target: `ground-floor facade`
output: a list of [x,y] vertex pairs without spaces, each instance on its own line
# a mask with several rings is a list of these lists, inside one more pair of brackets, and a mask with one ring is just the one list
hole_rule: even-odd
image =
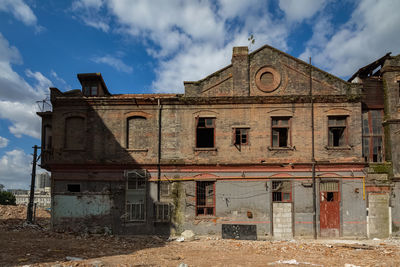
[[[229,238],[288,239],[295,237],[313,237],[314,232],[313,215],[313,198],[312,173],[310,165],[266,166],[163,166],[160,170],[155,166],[136,168],[117,166],[111,167],[99,166],[88,169],[75,166],[66,168],[60,167],[52,172],[52,228],[70,231],[109,232],[121,234],[178,234],[185,230],[191,230],[200,235],[222,235]],[[400,220],[398,208],[393,198],[398,190],[400,197],[400,187],[395,185],[373,186],[367,182],[368,176],[364,170],[365,166],[360,165],[334,165],[316,166],[315,172],[316,186],[315,200],[316,206],[316,228],[318,237],[356,237],[383,238],[397,233]]]

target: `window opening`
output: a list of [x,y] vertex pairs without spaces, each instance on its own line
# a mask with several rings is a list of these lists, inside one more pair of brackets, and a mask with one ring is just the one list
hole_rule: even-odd
[[133,172],[128,173],[128,189],[137,190],[145,189],[146,185],[146,176],[136,171],[131,171]]
[[331,147],[341,147],[346,145],[347,143],[346,138],[347,140],[346,123],[346,117],[344,116],[331,116],[329,117],[328,118],[328,129],[329,133],[328,140],[328,146]]
[[146,192],[147,170],[138,169],[136,170],[132,170],[127,173],[126,198],[126,221],[145,221],[146,208],[145,201],[146,196]]
[[290,123],[290,118],[288,117],[274,117],[276,118],[272,118],[272,147],[289,147],[289,143]]
[[382,124],[383,116],[383,110],[368,110],[363,112],[362,116],[363,120],[362,119],[363,127],[363,157],[366,162],[381,162],[384,160],[383,145],[383,128]]
[[128,150],[129,149],[146,149],[148,146],[148,136],[147,134],[149,130],[148,123],[147,119],[144,117],[138,116],[134,116],[127,119],[127,139],[126,141]]
[[272,181],[272,194],[273,202],[290,202],[291,200],[291,182],[289,181]]
[[155,213],[154,213],[156,218],[155,219],[156,222],[169,222],[170,220],[170,212],[171,208],[169,204],[167,203],[155,203]]
[[234,145],[247,145],[248,143],[248,128],[235,128],[234,131],[235,136],[234,137]]
[[72,192],[80,192],[80,184],[67,184],[67,191]]
[[196,147],[199,148],[214,148],[215,146],[215,118],[197,118],[196,135]]
[[160,190],[160,195],[163,196],[169,196],[170,194],[170,182],[166,181],[162,181],[161,183]]
[[196,216],[201,215],[214,215],[215,213],[215,201],[214,188],[215,182],[209,181],[205,181],[203,182],[197,182],[196,185]]

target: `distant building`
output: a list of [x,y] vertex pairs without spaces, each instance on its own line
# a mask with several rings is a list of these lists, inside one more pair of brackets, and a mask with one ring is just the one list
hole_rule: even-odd
[[[35,184],[35,190],[34,203],[36,203],[38,207],[45,208],[51,208],[51,196],[50,177],[49,173],[45,172],[36,175]],[[8,191],[14,194],[16,198],[16,205],[28,205],[30,196],[30,190],[14,189],[9,189]]]

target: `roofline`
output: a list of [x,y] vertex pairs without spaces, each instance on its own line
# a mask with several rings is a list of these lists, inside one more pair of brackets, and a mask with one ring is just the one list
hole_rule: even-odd
[[81,79],[88,77],[98,77],[106,94],[111,95],[111,94],[108,89],[106,85],[100,72],[96,73],[81,73],[77,74],[77,77],[81,84],[82,84],[82,80]]

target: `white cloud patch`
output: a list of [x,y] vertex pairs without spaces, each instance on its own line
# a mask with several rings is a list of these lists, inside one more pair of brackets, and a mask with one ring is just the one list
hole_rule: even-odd
[[[205,0],[189,1],[177,0],[165,1],[161,0],[155,1],[137,0],[139,1],[119,0],[89,1],[82,0],[74,2],[72,9],[78,17],[88,15],[85,8],[77,9],[76,6],[85,7],[89,6],[98,11],[96,17],[102,16],[105,8],[116,26],[115,32],[126,34],[139,38],[147,48],[149,54],[158,60],[158,65],[155,70],[156,78],[152,85],[156,92],[181,92],[183,88],[182,80],[197,80],[214,71],[230,63],[232,46],[243,45],[249,45],[248,38],[252,33],[256,40],[255,47],[267,43],[282,49],[287,49],[286,39],[289,31],[280,19],[274,19],[268,9],[268,3],[260,0],[242,1],[232,1],[222,0],[215,2]],[[122,66],[109,58],[103,58],[101,62],[116,66]]]
[[24,152],[23,150],[17,149],[15,150],[7,151],[0,159],[0,184],[4,184],[6,188],[27,188],[27,186],[30,182],[31,165],[32,157]]
[[37,18],[36,16],[30,7],[22,0],[0,0],[0,11],[11,13],[17,20],[19,20],[25,24],[25,25],[32,26],[36,27],[36,30],[41,31],[42,27],[37,25]]
[[12,63],[22,63],[21,57],[17,49],[9,44],[7,40],[0,34],[0,118],[8,120],[12,122],[9,131],[16,136],[19,137],[26,135],[36,138],[40,138],[40,119],[36,114],[37,108],[36,101],[44,99],[49,87],[52,86],[52,82],[39,72],[34,72],[28,69],[26,72],[27,77],[32,79],[34,86],[32,86],[22,77],[12,69]]
[[103,4],[103,0],[80,0],[72,3],[72,10],[77,16],[81,20],[87,25],[103,31],[108,32],[110,28],[109,23],[107,16],[99,15]]
[[0,148],[4,148],[7,147],[7,146],[9,142],[10,141],[6,138],[0,136]]
[[301,21],[305,19],[308,19],[315,15],[317,12],[321,10],[326,3],[328,1],[324,0],[300,0],[302,1],[296,0],[280,0],[279,2],[279,6],[281,10],[285,12],[286,16],[289,21]]
[[[370,63],[390,51],[396,54],[400,52],[400,34],[398,34],[398,25],[400,25],[400,17],[397,12],[400,8],[400,1],[394,0],[380,1],[368,0],[364,0],[359,2],[351,16],[350,20],[335,32],[329,27],[325,30],[316,23],[314,29],[314,36],[302,57],[312,55],[315,63],[330,72],[343,77],[349,76],[361,67]],[[316,41],[318,36],[326,35],[321,42]]]
[[109,55],[104,55],[106,56],[99,57],[95,57],[91,60],[94,61],[96,63],[102,63],[110,66],[114,68],[119,71],[128,73],[132,73],[133,69],[132,67],[126,64],[119,58]]

